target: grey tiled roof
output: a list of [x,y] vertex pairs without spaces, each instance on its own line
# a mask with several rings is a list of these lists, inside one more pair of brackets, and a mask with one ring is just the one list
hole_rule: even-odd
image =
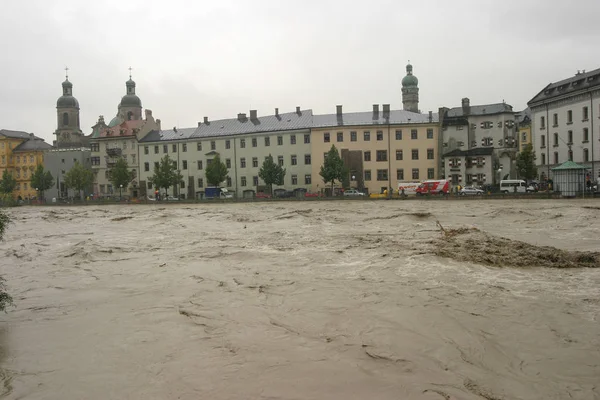
[[[365,125],[384,126],[388,124],[429,123],[429,115],[400,110],[392,110],[389,114],[389,121],[381,110],[374,118],[373,112],[343,113],[340,119],[337,114],[314,115],[311,109],[298,112],[285,113],[259,117],[254,120],[248,118],[242,121],[237,118],[211,121],[207,124],[203,123],[198,127],[153,131],[146,135],[140,142],[152,142],[206,138],[278,131],[286,131],[316,128]],[[438,113],[432,113],[432,123],[438,123]]]
[[0,135],[11,138],[25,139],[29,139],[31,134],[26,132],[20,131],[16,131],[10,130],[0,129]]
[[258,133],[261,132],[307,129],[312,126],[313,112],[310,110],[302,110],[298,113],[295,112],[259,117],[254,120],[248,119],[241,123],[238,119],[229,119],[211,122],[207,125],[203,123],[191,137],[207,137],[228,135]]
[[449,152],[443,155],[444,158],[449,157],[466,157],[483,156],[492,155],[494,149],[491,147],[483,147],[481,148],[477,148],[466,150],[456,149]]
[[[495,104],[480,105],[470,106],[470,111],[468,115],[476,116],[491,115],[505,113],[512,113],[513,111],[512,107],[508,104],[504,103],[497,103]],[[446,117],[461,117],[466,116],[464,112],[462,107],[454,107],[447,111]]]
[[[336,114],[315,115],[312,128],[319,128],[345,126],[372,125],[402,124],[413,123],[429,123],[429,118],[428,114],[423,114],[400,110],[391,110],[389,114],[389,121],[384,114],[381,109],[377,115],[371,112],[342,113],[341,118]],[[432,123],[438,123],[438,113],[432,113]]]
[[531,120],[531,109],[528,107],[521,112],[515,113],[515,118],[516,122],[520,124]]
[[14,152],[23,151],[36,151],[47,150],[53,147],[40,138],[33,139],[27,140],[15,147]]
[[198,139],[208,137],[228,136],[254,133],[308,129],[312,126],[313,116],[312,110],[301,110],[300,112],[282,113],[277,116],[275,115],[258,117],[252,121],[247,114],[245,119],[240,121],[238,118],[227,119],[211,121],[207,124],[203,123],[198,127],[194,128],[185,128],[156,131],[151,132],[139,141],[142,142],[151,142],[190,139]]
[[535,105],[533,104],[560,97],[592,88],[600,87],[600,68],[595,70],[583,73],[580,73],[571,77],[548,85],[533,98],[528,103],[528,105]]
[[162,141],[183,140],[191,138],[192,134],[196,131],[197,128],[182,128],[175,131],[173,129],[169,130],[160,130],[162,131],[155,130],[150,132],[138,142],[157,142]]

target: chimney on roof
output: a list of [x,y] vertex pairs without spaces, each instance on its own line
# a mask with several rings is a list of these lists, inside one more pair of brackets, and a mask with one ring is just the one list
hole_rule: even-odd
[[158,127],[159,132],[161,129],[161,121],[160,119],[156,119],[156,123]]
[[379,105],[377,104],[373,104],[373,114],[378,116],[379,112]]
[[202,122],[199,121],[197,124],[199,128],[201,126]]
[[390,111],[390,104],[383,104],[383,114],[386,115],[386,114],[389,115]]
[[298,106],[296,108],[296,112],[299,116],[301,114],[301,110],[300,108],[302,107]]
[[275,108],[275,116],[278,117],[279,115],[279,109],[277,108]]
[[343,112],[342,111],[342,105],[337,105],[336,108],[336,114],[338,117],[342,116]]
[[252,120],[256,120],[257,118],[257,110],[250,110],[250,119]]
[[462,101],[462,106],[463,114],[465,115],[469,115],[470,113],[470,99],[468,98],[463,98]]
[[429,111],[429,113],[428,118],[430,124],[433,120],[433,118],[432,111]]
[[245,122],[246,118],[246,114],[244,113],[238,113],[238,121],[241,122]]
[[29,133],[29,135],[30,139],[34,139],[34,134],[33,133]]
[[173,127],[173,131],[176,132],[177,132],[177,128],[175,127]]

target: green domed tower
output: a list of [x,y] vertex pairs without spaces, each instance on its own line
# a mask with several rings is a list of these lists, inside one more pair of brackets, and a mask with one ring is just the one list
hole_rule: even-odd
[[419,97],[418,78],[413,75],[413,68],[409,61],[406,67],[407,74],[402,80],[402,92],[403,110],[408,111],[414,112],[418,113],[419,111],[418,102],[419,104]]
[[[54,133],[56,136],[56,145],[60,147],[69,147],[81,145],[83,134],[80,128],[79,109],[79,103],[72,93],[73,85],[69,80],[66,74],[66,80],[62,83],[63,95],[57,101],[57,128]],[[68,68],[64,69],[68,72]]]

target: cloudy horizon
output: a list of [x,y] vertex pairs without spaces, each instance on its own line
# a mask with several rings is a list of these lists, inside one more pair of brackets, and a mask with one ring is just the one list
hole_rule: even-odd
[[67,65],[74,95],[79,101],[82,132],[89,135],[100,114],[108,121],[116,115],[118,102],[124,94],[130,66],[143,107],[152,110],[155,118],[161,118],[163,128],[194,126],[206,116],[211,120],[236,117],[237,113],[257,109],[259,115],[271,115],[277,106],[284,113],[298,106],[318,114],[334,113],[336,104],[342,104],[345,112],[370,111],[372,104],[391,104],[391,109],[402,109],[401,82],[409,58],[420,83],[420,109],[425,113],[443,107],[459,107],[461,98],[470,97],[471,104],[510,103],[516,112],[549,83],[567,78],[582,70],[600,69],[600,64],[588,44],[600,39],[600,28],[593,19],[600,13],[600,2],[587,0],[551,5],[540,0],[504,1],[501,7],[489,0],[476,2],[477,8],[465,0],[455,2],[427,1],[418,4],[381,0],[362,5],[336,0],[308,0],[290,5],[270,0],[205,2],[115,1],[77,2],[38,0],[5,4],[0,19],[0,41],[6,57],[0,67],[5,83],[0,101],[0,128],[32,132],[51,143],[56,125],[56,107]]

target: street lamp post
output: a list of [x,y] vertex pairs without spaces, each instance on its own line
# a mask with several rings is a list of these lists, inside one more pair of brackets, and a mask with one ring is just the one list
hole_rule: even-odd
[[39,190],[36,186],[36,199],[39,205]]
[[120,188],[120,201],[122,201],[122,190],[123,186],[121,183]]

